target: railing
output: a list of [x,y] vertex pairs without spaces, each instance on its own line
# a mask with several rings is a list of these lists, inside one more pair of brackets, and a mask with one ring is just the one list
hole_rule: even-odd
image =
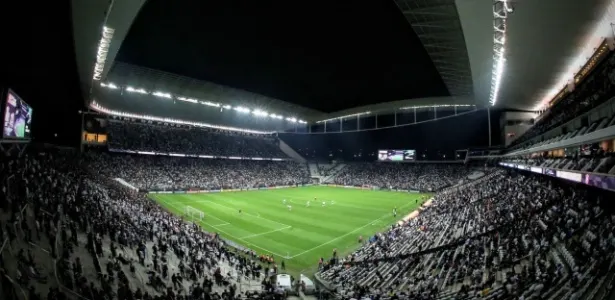
[[615,191],[615,175],[574,170],[567,170],[556,168],[549,168],[537,166],[532,166],[520,163],[512,162],[500,162],[499,165],[505,167],[514,168],[535,173],[567,180],[588,185],[607,190]]

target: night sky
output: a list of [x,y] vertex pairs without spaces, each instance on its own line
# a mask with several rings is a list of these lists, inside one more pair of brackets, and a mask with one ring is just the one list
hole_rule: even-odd
[[[449,95],[440,77],[410,26],[392,1],[362,1],[342,4],[337,1],[312,1],[299,4],[280,1],[223,1],[151,0],[141,11],[120,51],[119,60],[243,89],[327,112],[374,103],[410,98]],[[32,129],[34,141],[76,146],[79,142],[80,122],[79,110],[84,108],[78,78],[73,42],[70,2],[62,0],[31,5],[18,1],[10,1],[4,8],[11,13],[2,18],[4,44],[0,67],[0,85],[11,88],[34,108]]]
[[450,95],[418,38],[393,1],[372,0],[347,2],[341,1],[234,1],[150,0],[142,9],[123,43],[117,60],[242,89],[322,111],[329,112],[364,105],[403,99]]
[[37,2],[36,5],[22,1],[7,1],[11,4],[3,3],[2,34],[2,52],[0,56],[0,85],[11,88],[25,101],[33,107],[32,133],[34,141],[76,146],[79,144],[80,130],[80,117],[77,110],[83,109],[83,99],[80,92],[72,36],[70,2],[66,0]]

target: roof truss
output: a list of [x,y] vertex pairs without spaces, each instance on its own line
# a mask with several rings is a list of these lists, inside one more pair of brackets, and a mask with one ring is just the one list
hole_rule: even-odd
[[394,0],[420,39],[452,96],[468,96],[473,94],[473,85],[469,60],[463,32],[454,0]]

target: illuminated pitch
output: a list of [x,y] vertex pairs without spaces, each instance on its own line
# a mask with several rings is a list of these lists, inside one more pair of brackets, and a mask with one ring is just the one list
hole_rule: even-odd
[[[320,257],[329,258],[334,248],[338,250],[339,254],[344,255],[359,247],[359,237],[367,240],[376,233],[385,229],[417,209],[424,194],[399,192],[377,191],[328,187],[305,187],[268,190],[198,194],[156,194],[151,196],[160,204],[179,216],[186,216],[186,211],[202,211],[204,215],[203,219],[189,217],[188,221],[194,221],[207,231],[219,233],[222,237],[249,248],[260,254],[272,254],[279,264],[284,259],[287,269],[292,273],[315,271]],[[306,205],[307,201],[312,201],[314,205]],[[396,216],[391,212],[396,208]],[[327,203],[323,207],[320,202]]]

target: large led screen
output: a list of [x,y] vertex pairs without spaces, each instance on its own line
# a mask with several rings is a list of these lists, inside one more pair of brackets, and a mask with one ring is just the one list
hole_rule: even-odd
[[410,161],[415,160],[415,150],[379,150],[378,153],[378,160],[381,161]]
[[26,139],[30,138],[30,130],[32,114],[32,108],[16,94],[12,90],[8,90],[6,96],[4,107],[3,132],[3,137],[9,139]]

